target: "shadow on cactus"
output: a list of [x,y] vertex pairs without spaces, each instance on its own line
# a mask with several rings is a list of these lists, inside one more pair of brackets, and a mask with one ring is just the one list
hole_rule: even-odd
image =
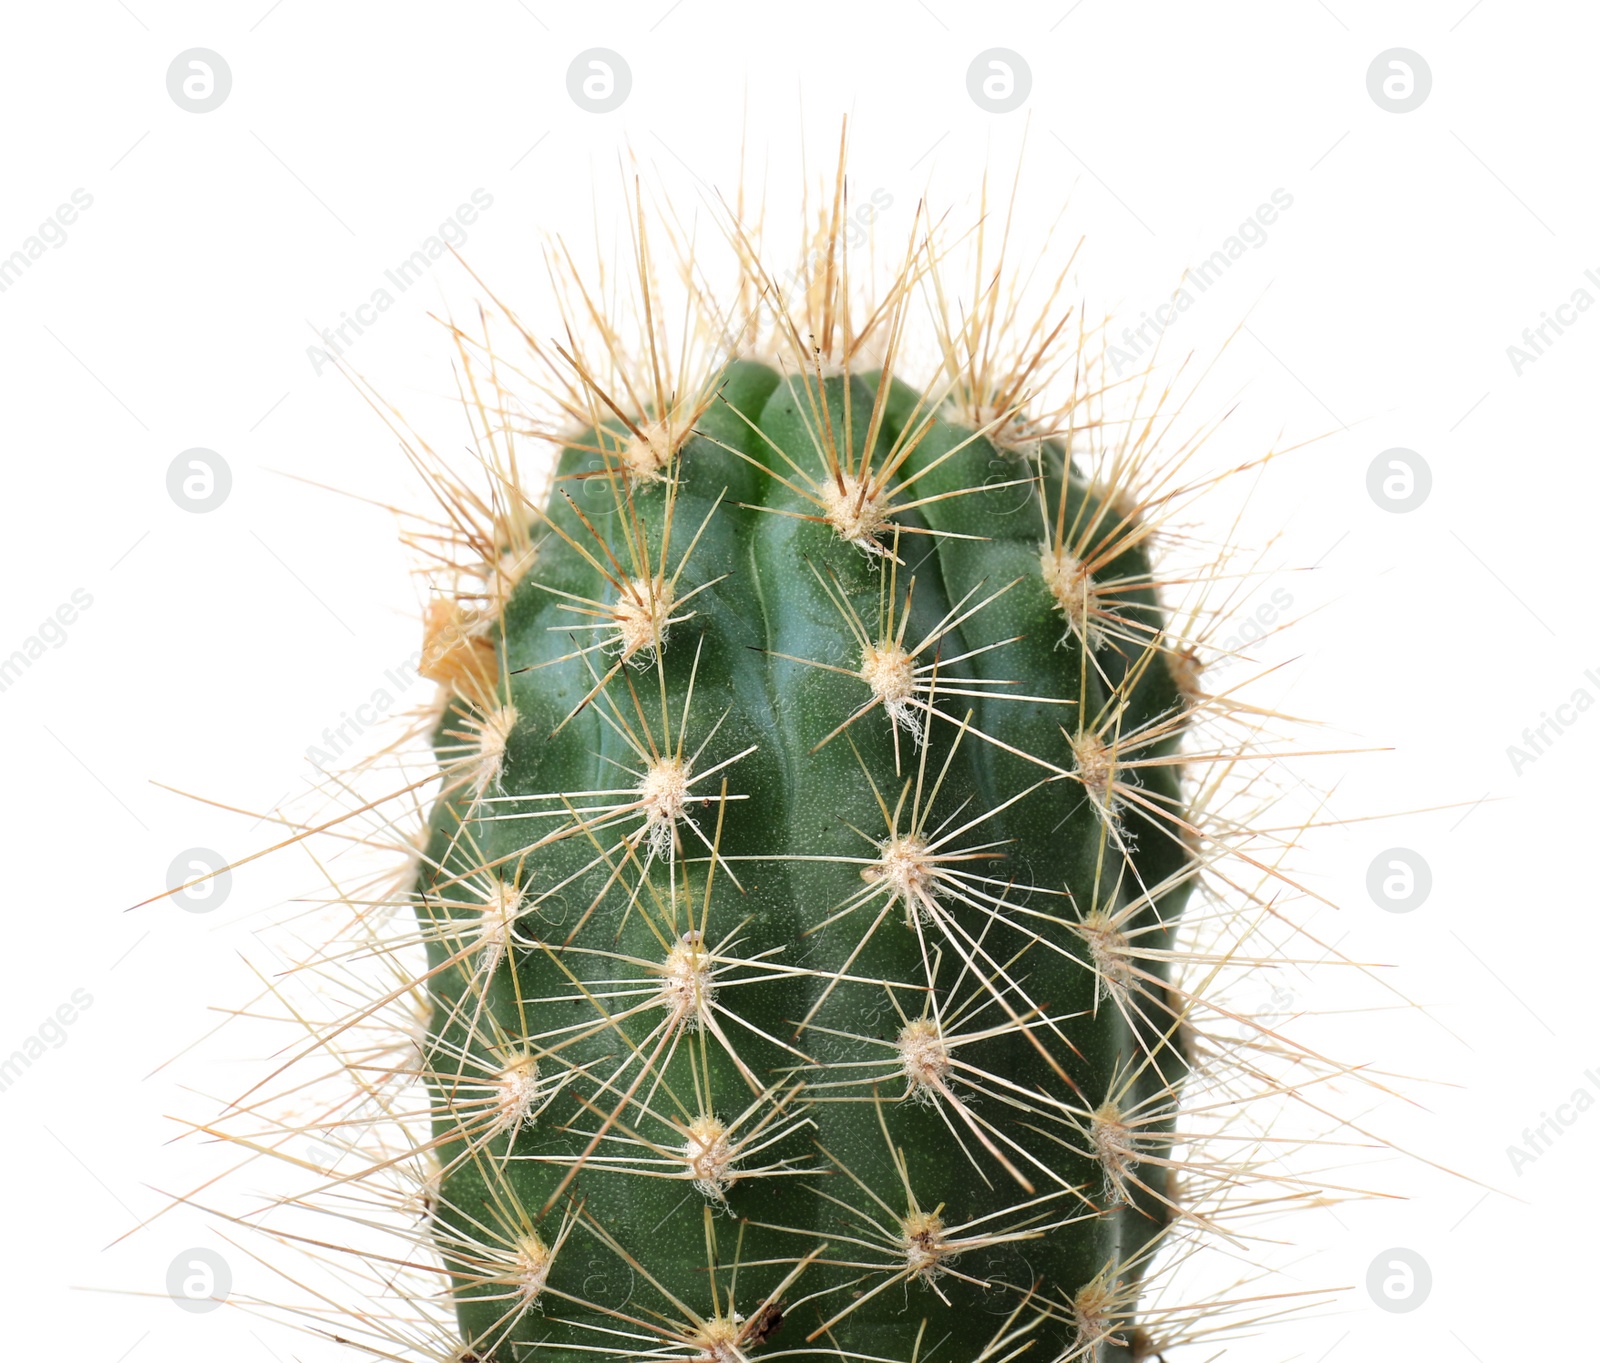
[[[439,1360],[635,1359],[1083,1360],[1143,1359],[1240,1330],[1316,1297],[1244,1289],[1189,1301],[1170,1290],[1176,1271],[1210,1245],[1243,1244],[1228,1216],[1333,1197],[1261,1158],[1272,1107],[1340,1071],[1207,993],[1227,970],[1270,967],[1254,934],[1264,906],[1292,889],[1276,870],[1285,842],[1221,811],[1239,790],[1255,798],[1266,713],[1203,686],[1217,586],[1240,579],[1232,547],[1207,546],[1185,518],[1219,479],[1186,472],[1202,437],[1174,437],[1174,414],[1103,377],[1096,332],[1058,302],[1066,269],[1033,314],[977,234],[953,244],[919,216],[886,280],[865,298],[850,284],[843,165],[784,282],[735,213],[724,224],[736,281],[719,304],[698,249],[633,203],[629,287],[609,296],[553,251],[561,339],[542,341],[504,308],[515,346],[455,328],[477,464],[462,474],[374,398],[431,483],[440,511],[411,530],[432,582],[422,669],[440,688],[427,714],[433,761],[376,801],[330,785],[369,846],[406,848],[390,880],[334,895],[343,924],[304,970],[308,981],[367,979],[367,995],[312,1029],[311,1053],[342,1056],[315,1129],[335,1155],[316,1194],[291,1199],[348,1229],[285,1233],[349,1286],[299,1313],[318,1331],[375,1357]],[[671,321],[650,233],[685,267]],[[981,269],[947,265],[955,244],[978,252]]]

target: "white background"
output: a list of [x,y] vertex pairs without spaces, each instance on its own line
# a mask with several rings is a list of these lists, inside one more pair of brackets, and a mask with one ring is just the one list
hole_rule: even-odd
[[[589,242],[596,193],[609,216],[626,148],[679,186],[735,186],[742,135],[781,215],[797,191],[800,133],[819,172],[849,111],[854,186],[890,192],[885,239],[907,230],[917,197],[960,203],[986,168],[1008,177],[1027,123],[1023,219],[1041,224],[1067,201],[1085,295],[1138,318],[1280,187],[1294,205],[1165,340],[1165,355],[1207,360],[1242,321],[1196,415],[1241,402],[1218,447],[1233,459],[1312,439],[1263,482],[1247,530],[1275,542],[1259,598],[1285,587],[1299,623],[1259,646],[1292,709],[1328,725],[1302,746],[1383,750],[1291,764],[1349,824],[1310,833],[1295,863],[1341,908],[1318,911],[1316,930],[1418,1005],[1348,1013],[1342,974],[1322,967],[1295,977],[1296,1007],[1325,1012],[1315,1033],[1343,1058],[1407,1077],[1361,1113],[1369,1127],[1453,1173],[1391,1154],[1351,1176],[1404,1196],[1299,1219],[1291,1287],[1350,1286],[1332,1309],[1230,1346],[1229,1359],[1483,1360],[1588,1351],[1599,1113],[1585,1113],[1519,1174],[1506,1149],[1581,1086],[1600,1094],[1590,853],[1600,714],[1591,710],[1518,775],[1506,748],[1581,686],[1600,699],[1591,542],[1599,489],[1593,395],[1600,315],[1588,313],[1518,375],[1506,348],[1600,271],[1600,202],[1592,169],[1600,16],[1581,4],[1413,3],[832,3],[779,8],[701,0],[563,11],[547,0],[463,4],[78,2],[8,7],[0,53],[0,255],[18,248],[80,186],[94,204],[0,299],[6,495],[0,653],[9,653],[79,587],[94,604],[0,699],[7,778],[7,987],[0,999],[0,1053],[18,1044],[78,988],[94,1003],[0,1100],[6,1156],[7,1357],[160,1360],[330,1358],[341,1352],[234,1310],[188,1315],[165,1297],[167,1263],[193,1245],[222,1249],[249,1290],[271,1296],[271,1280],[188,1207],[123,1238],[211,1167],[192,1142],[163,1145],[239,1086],[227,1044],[176,1058],[254,989],[244,957],[272,966],[251,930],[316,877],[291,857],[242,870],[218,913],[127,907],[161,890],[173,855],[196,844],[240,857],[270,842],[269,830],[166,788],[260,813],[305,785],[304,749],[417,647],[417,592],[388,514],[281,475],[414,505],[419,495],[392,440],[337,373],[315,374],[305,348],[480,186],[495,202],[471,229],[465,258],[501,294],[542,318],[540,232]],[[447,446],[465,434],[450,414],[449,347],[428,309],[470,316],[475,287],[448,261],[358,342],[349,359]],[[1024,110],[991,115],[967,97],[965,71],[978,51],[999,45],[1023,55],[1034,82]],[[1413,914],[1382,913],[1364,890],[1367,863],[1396,844],[1426,857],[1435,887]],[[1408,1315],[1379,1311],[1363,1287],[1373,1257],[1396,1245],[1422,1255],[1434,1275],[1431,1298]],[[1409,515],[1382,511],[1365,491],[1368,463],[1393,445],[1418,451],[1434,473],[1431,498]],[[616,113],[585,112],[566,93],[567,63],[593,45],[624,54],[634,89]],[[187,514],[165,492],[168,463],[194,445],[223,454],[234,488],[217,512]],[[226,57],[234,87],[214,113],[180,110],[164,83],[173,56],[200,45]],[[1395,45],[1423,55],[1434,83],[1420,109],[1395,115],[1368,97],[1368,63]]]

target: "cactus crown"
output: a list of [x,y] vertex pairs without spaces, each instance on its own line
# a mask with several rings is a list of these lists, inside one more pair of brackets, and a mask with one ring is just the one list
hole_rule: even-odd
[[[433,802],[394,882],[338,898],[353,914],[315,968],[377,958],[389,978],[318,1042],[399,1024],[394,1040],[339,1049],[360,1090],[318,1123],[344,1146],[334,1199],[361,1236],[400,1235],[404,1252],[350,1246],[386,1302],[336,1332],[376,1356],[483,1362],[598,1355],[731,1362],[768,1354],[866,1359],[1149,1358],[1179,1339],[1215,1335],[1228,1307],[1161,1306],[1150,1293],[1234,1201],[1258,1207],[1277,1197],[1259,1160],[1207,1144],[1201,1128],[1238,1127],[1261,1092],[1280,1092],[1267,1032],[1205,1002],[1220,957],[1182,928],[1185,903],[1203,893],[1212,941],[1237,952],[1250,906],[1272,893],[1231,872],[1232,910],[1205,888],[1219,864],[1241,859],[1271,881],[1237,826],[1209,816],[1251,755],[1256,716],[1203,687],[1205,592],[1225,558],[1166,565],[1189,542],[1173,528],[1206,479],[1184,480],[1163,419],[1109,420],[1091,335],[1058,299],[1065,270],[1033,318],[977,238],[976,297],[954,295],[942,240],[919,216],[889,281],[863,305],[851,282],[843,156],[799,271],[780,281],[737,214],[727,226],[740,278],[730,309],[716,306],[684,242],[686,321],[674,346],[642,205],[635,200],[631,326],[558,255],[565,337],[547,344],[515,324],[554,419],[529,414],[486,337],[453,331],[467,375],[479,479],[458,476],[386,408],[447,511],[415,532],[434,564],[421,670],[441,685],[427,720],[436,767],[389,800]],[[915,316],[932,305],[935,364],[905,358]],[[516,450],[531,428],[557,450],[544,478]],[[1322,1062],[1283,1045],[1280,1059],[1303,1068]]]

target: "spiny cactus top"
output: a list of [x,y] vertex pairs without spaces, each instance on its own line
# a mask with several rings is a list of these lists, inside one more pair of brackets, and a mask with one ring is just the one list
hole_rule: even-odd
[[[848,285],[843,172],[801,267],[780,283],[737,219],[738,302],[720,309],[687,267],[685,341],[674,346],[639,211],[632,329],[557,259],[564,334],[547,343],[511,318],[553,425],[514,393],[523,375],[481,336],[457,329],[479,477],[460,476],[393,417],[442,508],[412,535],[433,566],[422,671],[441,685],[427,722],[434,766],[314,832],[378,816],[374,845],[392,846],[400,808],[437,783],[398,885],[340,890],[355,918],[314,967],[344,994],[361,962],[375,962],[354,1007],[312,1033],[353,1087],[323,1103],[323,1075],[287,1089],[341,1155],[325,1187],[288,1202],[335,1211],[348,1230],[295,1237],[349,1250],[370,1299],[329,1329],[374,1356],[466,1363],[638,1358],[706,1363],[809,1356],[877,1363],[1141,1359],[1220,1330],[1229,1307],[1149,1304],[1173,1245],[1216,1233],[1222,1213],[1308,1199],[1313,1184],[1266,1173],[1250,1106],[1284,1068],[1324,1077],[1335,1068],[1204,995],[1246,942],[1281,848],[1252,852],[1246,825],[1213,818],[1229,777],[1250,759],[1253,713],[1203,689],[1205,611],[1165,599],[1209,580],[1205,567],[1166,568],[1177,512],[1210,480],[1177,476],[1193,445],[1163,451],[1164,420],[1108,418],[1091,342],[1055,303],[1026,323],[998,269],[975,269],[976,297],[956,295],[920,213],[901,267],[864,310]],[[905,356],[910,318],[931,302],[938,355],[920,371]],[[1210,947],[1186,940],[1184,908],[1206,894]],[[1244,920],[1204,888],[1224,856]],[[542,476],[519,446],[531,431],[557,450]]]

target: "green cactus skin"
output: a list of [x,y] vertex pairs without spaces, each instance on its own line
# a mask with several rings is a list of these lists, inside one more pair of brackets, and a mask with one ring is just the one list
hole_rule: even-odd
[[[915,388],[874,374],[799,376],[740,359],[727,367],[687,441],[656,471],[618,421],[569,440],[547,505],[531,513],[535,554],[505,602],[478,698],[456,694],[434,737],[449,784],[434,810],[414,904],[428,945],[433,1010],[426,1064],[440,1177],[431,1231],[451,1275],[466,1359],[738,1358],[806,1354],[885,1360],[1067,1359],[1138,1358],[1137,1283],[1172,1214],[1162,1157],[1185,1067],[1161,960],[1195,871],[1181,828],[1179,752],[1186,708],[1170,667],[1144,530],[1110,490],[1091,490],[1054,439],[995,442],[930,412]],[[850,540],[814,500],[830,482],[827,449],[850,471],[886,476],[886,510]],[[1075,560],[1090,564],[1076,623],[1041,568],[1059,518]],[[888,619],[919,670],[909,699],[904,661],[880,659],[878,706],[848,608],[875,646]],[[660,573],[671,611],[627,603],[618,589]]]

